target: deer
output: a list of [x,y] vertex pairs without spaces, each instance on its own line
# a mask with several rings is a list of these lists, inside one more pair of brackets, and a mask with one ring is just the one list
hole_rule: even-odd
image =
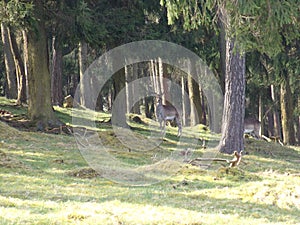
[[182,126],[179,114],[175,107],[171,105],[166,105],[162,104],[162,99],[160,94],[157,98],[157,101],[158,103],[156,107],[156,117],[160,125],[161,135],[164,131],[165,133],[165,126],[167,121],[171,121],[175,120],[176,124],[178,127],[178,132],[177,136],[180,137],[182,132]]
[[247,134],[253,135],[256,139],[260,138],[260,130],[261,122],[254,118],[245,118],[244,123],[244,133]]

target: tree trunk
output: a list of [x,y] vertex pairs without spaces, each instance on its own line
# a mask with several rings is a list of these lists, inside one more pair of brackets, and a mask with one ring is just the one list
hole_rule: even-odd
[[275,86],[273,85],[271,85],[271,96],[273,103],[273,113],[274,129],[274,134],[272,134],[276,137],[282,138],[281,125],[279,115],[277,103],[277,94],[275,90]]
[[185,80],[184,76],[181,76],[181,80],[182,96],[182,125],[185,126],[187,125],[187,119],[186,104],[185,97],[186,93],[185,88]]
[[238,51],[238,48],[234,50],[234,40],[227,40],[226,49],[226,72],[225,85],[224,108],[222,120],[222,133],[220,142],[219,147],[220,152],[231,154],[235,151],[241,152],[240,151],[244,150],[244,126],[245,104],[245,56],[240,54]]
[[199,118],[198,109],[197,105],[200,106],[200,103],[195,100],[199,100],[196,98],[200,96],[200,94],[199,92],[197,97],[197,93],[195,91],[195,85],[192,77],[190,76],[188,76],[188,88],[189,92],[190,106],[190,125],[193,126],[194,126],[199,123]]
[[151,97],[146,97],[144,101],[145,101],[145,116],[148,118],[152,119],[154,116],[154,105],[153,98]]
[[264,135],[264,120],[263,122],[264,118],[264,103],[262,93],[262,91],[260,91],[259,94],[259,113],[258,111],[259,116],[257,117],[260,119],[258,119],[261,123],[260,122],[259,136],[262,137],[260,136]]
[[29,116],[32,121],[38,121],[37,126],[38,130],[45,130],[48,126],[52,126],[57,125],[58,122],[55,117],[53,109],[51,103],[51,84],[49,68],[48,62],[48,55],[47,40],[44,21],[42,17],[44,14],[43,10],[43,6],[41,2],[37,1],[35,9],[36,23],[35,29],[32,29],[28,31],[27,39],[28,43],[27,43],[28,71],[28,87],[29,99],[28,112]]
[[297,129],[296,127],[297,131],[297,134],[296,134],[298,141],[298,145],[300,145],[300,97],[298,94],[297,102],[298,114],[296,120],[297,120],[296,123]]
[[[114,125],[121,127],[127,127],[126,116],[126,98],[125,79],[125,70],[126,69],[122,68],[114,74],[113,78],[115,93],[115,98],[113,104],[113,108],[114,108],[112,117],[113,116],[115,118],[114,121],[115,121]],[[119,104],[116,106],[115,103],[115,99],[118,97],[119,101],[118,99]],[[124,91],[123,94],[119,95],[122,90]]]
[[205,98],[204,94],[200,87],[199,86],[200,91],[199,89],[201,97],[201,108],[202,106],[201,113],[202,111],[201,120],[202,124],[207,125],[208,125],[207,120],[207,116],[206,109],[205,104],[206,106]]
[[[135,64],[133,64],[133,70],[132,79],[133,81],[139,78],[139,74],[143,74],[143,65],[141,63]],[[136,102],[135,102],[132,109],[132,112],[136,114],[141,114],[140,107],[140,102],[141,104],[140,100]],[[134,97],[137,93],[138,94],[136,89],[135,91],[135,89],[133,85],[132,88],[131,93]],[[140,76],[143,77],[143,76],[144,75]]]
[[288,77],[287,76],[286,78],[287,74],[284,74],[284,80],[281,84],[280,92],[281,106],[282,129],[283,133],[283,143],[292,145],[295,144],[295,135],[294,129],[293,108],[293,100],[291,92],[291,90]]
[[133,70],[133,65],[126,65],[124,69],[125,76],[125,80],[126,96],[126,113],[130,113],[132,105],[132,91],[134,91],[130,88],[129,87],[129,83],[131,82]]
[[86,42],[85,41],[81,41],[79,44],[79,57],[78,55],[79,60],[79,64],[80,84],[80,104],[85,107],[90,108],[91,108],[92,103],[90,101],[92,98],[89,96],[87,96],[88,91],[90,94],[91,92],[87,89],[91,88],[91,81],[87,78],[85,78],[83,77],[86,69],[87,69],[87,53],[88,47]]
[[230,31],[230,21],[226,9],[222,7],[220,10],[220,20],[223,24],[225,30],[226,36],[226,62],[225,85],[225,89],[224,104],[222,120],[221,139],[218,147],[220,152],[231,154],[235,151],[239,152],[244,150],[244,127],[245,105],[245,56],[240,53],[241,49],[239,49],[234,40],[234,38],[230,39],[229,35],[226,33]]
[[52,103],[53,105],[62,106],[63,102],[63,98],[62,81],[62,65],[63,59],[62,54],[62,50],[60,42],[57,38],[53,37],[52,42],[52,56],[51,85],[51,91]]
[[13,57],[15,65],[17,81],[17,99],[16,103],[17,105],[21,105],[22,103],[26,103],[27,99],[26,94],[26,80],[24,64],[18,46],[16,38],[14,32],[10,31],[10,29],[8,29],[8,31],[10,38],[10,42],[11,50]]
[[17,97],[17,83],[16,78],[14,61],[10,45],[8,29],[5,27],[3,23],[1,23],[1,29],[3,48],[4,58],[6,73],[5,92],[5,96],[9,99],[16,99]]
[[226,68],[226,30],[222,16],[224,17],[226,15],[221,15],[221,17],[219,19],[218,24],[220,32],[219,35],[219,42],[220,60],[220,82],[223,93],[225,92],[225,86]]
[[297,131],[298,145],[300,145],[300,116],[298,116],[297,119]]

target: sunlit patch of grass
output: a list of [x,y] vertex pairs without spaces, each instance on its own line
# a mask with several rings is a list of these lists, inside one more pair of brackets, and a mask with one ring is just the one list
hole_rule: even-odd
[[10,112],[15,115],[21,115],[19,114],[25,115],[27,112],[27,107],[25,106],[17,106],[16,104],[16,100],[10,99],[5,98],[0,96],[0,109],[9,111]]
[[[206,157],[207,150],[202,147],[202,137],[216,143],[219,136],[214,136],[203,126],[188,127],[183,129],[183,136],[181,140],[176,137],[177,128],[168,127],[165,138],[158,147],[141,153],[133,148],[126,146],[116,136],[110,124],[98,122],[97,127],[101,140],[110,154],[130,167],[143,169],[147,172],[154,169],[156,174],[152,174],[159,182],[144,186],[133,186],[117,183],[104,177],[88,165],[78,148],[74,137],[65,135],[52,135],[40,133],[22,132],[0,123],[0,150],[3,154],[1,159],[11,167],[0,166],[0,224],[134,224],[207,224],[211,225],[228,224],[241,224],[245,225],[262,224],[288,224],[293,225],[299,223],[300,199],[299,187],[300,181],[299,147],[283,147],[277,144],[254,140],[247,140],[245,151],[242,161],[238,168],[227,168],[228,165],[217,162],[210,162],[206,168],[192,166],[183,162],[183,158],[176,155],[188,149],[192,151],[191,157]],[[150,131],[148,125],[151,121],[143,117],[144,124],[140,124],[130,121],[131,130],[139,139],[147,137]],[[62,120],[71,121],[71,110],[56,107],[57,113],[61,112]],[[95,161],[102,165],[109,165],[114,161],[104,161],[106,157],[95,154],[101,160]],[[106,114],[98,114],[96,118],[100,121],[107,121],[110,117]],[[87,120],[94,118],[84,112],[80,115]],[[233,157],[217,153],[216,157],[231,159]],[[159,128],[154,126],[152,132],[160,133]]]

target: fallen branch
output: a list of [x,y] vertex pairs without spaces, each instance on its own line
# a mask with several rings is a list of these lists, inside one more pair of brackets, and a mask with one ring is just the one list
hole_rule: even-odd
[[229,167],[234,167],[238,166],[241,161],[242,157],[242,150],[240,153],[236,151],[235,150],[233,154],[234,156],[235,157],[231,160],[220,158],[196,158],[189,161],[188,162],[189,164],[194,165],[199,165],[199,162],[207,161],[216,162],[225,162],[229,164]]

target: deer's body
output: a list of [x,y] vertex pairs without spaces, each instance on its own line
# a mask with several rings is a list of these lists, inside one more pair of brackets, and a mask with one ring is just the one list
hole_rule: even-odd
[[244,121],[244,133],[247,134],[252,134],[257,138],[261,137],[260,136],[260,128],[261,124],[260,123],[257,119],[251,118],[246,118]]
[[160,97],[158,100],[158,104],[156,108],[156,115],[157,119],[160,124],[161,133],[163,133],[165,130],[166,121],[171,121],[175,120],[176,123],[178,127],[178,132],[177,136],[180,136],[182,131],[182,127],[179,114],[178,113],[175,107],[170,105],[164,105],[162,104],[162,100]]

